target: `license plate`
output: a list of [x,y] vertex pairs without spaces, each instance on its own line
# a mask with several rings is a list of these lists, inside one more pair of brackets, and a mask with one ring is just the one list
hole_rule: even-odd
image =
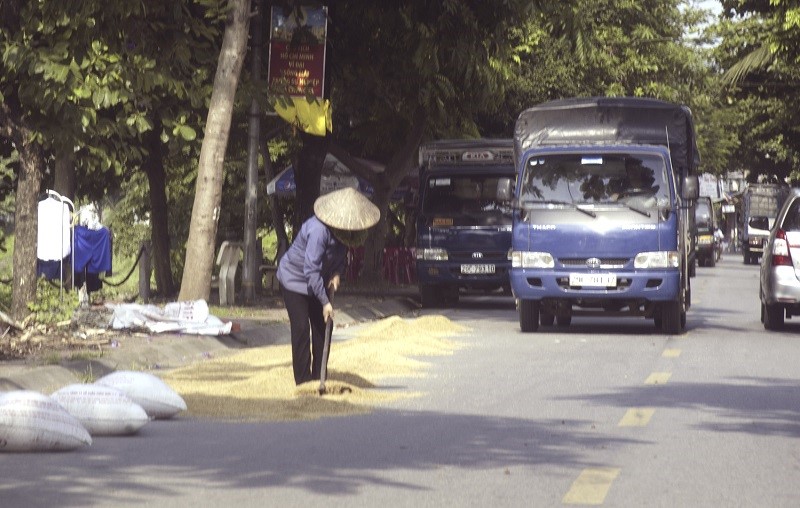
[[491,264],[469,264],[465,265],[461,265],[461,274],[494,274],[496,269],[495,265]]
[[616,286],[616,274],[570,274],[570,286],[593,287],[611,287]]

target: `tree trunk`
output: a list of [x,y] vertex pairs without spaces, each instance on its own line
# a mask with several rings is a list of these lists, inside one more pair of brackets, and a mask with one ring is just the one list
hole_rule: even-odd
[[73,156],[73,152],[71,148],[60,148],[55,155],[55,175],[53,189],[61,195],[69,199],[74,202],[75,198],[75,186],[76,180]]
[[250,1],[246,0],[229,0],[230,9],[218,62],[200,156],[192,215],[179,300],[208,299],[215,251],[216,237],[221,200],[225,152],[228,142],[235,95],[247,45]]
[[28,304],[35,302],[37,277],[36,271],[38,224],[38,199],[44,167],[44,160],[41,149],[35,140],[35,133],[24,124],[19,108],[6,102],[0,104],[0,136],[13,143],[18,152],[20,164],[15,199],[15,243],[12,261],[13,278],[11,312],[11,317],[17,321],[22,321],[29,313]]
[[15,225],[15,242],[13,256],[13,278],[11,316],[18,321],[23,320],[30,312],[27,304],[35,302],[37,278],[36,268],[37,250],[38,200],[44,165],[44,160],[40,148],[33,139],[32,133],[25,129],[15,137],[20,159],[20,168],[16,192]]
[[379,283],[382,279],[382,255],[386,242],[389,225],[388,219],[389,205],[392,194],[408,173],[410,168],[416,167],[416,158],[426,123],[424,110],[418,108],[415,112],[406,138],[382,173],[377,173],[365,166],[336,144],[332,144],[330,148],[333,155],[359,176],[367,180],[374,187],[374,194],[372,200],[381,212],[381,219],[377,225],[371,229],[365,245],[364,254],[364,264],[360,279],[361,283]]
[[148,177],[151,214],[151,231],[152,259],[158,293],[166,297],[172,297],[177,292],[171,270],[168,207],[166,192],[166,176],[163,164],[162,144],[160,138],[162,125],[159,117],[154,121],[154,128],[148,134],[146,139],[148,154],[143,164],[143,169]]
[[[274,260],[276,264],[288,249],[289,241],[286,231],[283,208],[281,206],[279,200],[273,195],[269,195],[269,203],[273,228],[276,234],[277,244],[276,254]],[[269,182],[276,176],[277,176],[271,161],[268,142],[267,141],[276,135],[279,131],[274,129],[270,134],[263,138],[261,142],[261,149],[264,162],[266,177],[266,181]]]
[[302,141],[302,149],[298,155],[294,170],[296,186],[296,198],[293,222],[293,236],[298,234],[303,222],[314,214],[313,207],[314,203],[320,194],[321,175],[325,158],[328,152],[329,136],[317,136],[300,131],[300,137]]
[[373,184],[374,192],[372,200],[381,212],[381,217],[378,223],[370,231],[364,246],[364,259],[363,268],[359,278],[360,284],[373,285],[383,284],[383,269],[382,258],[389,226],[388,218],[390,197],[393,192],[386,181],[382,181],[377,185]]

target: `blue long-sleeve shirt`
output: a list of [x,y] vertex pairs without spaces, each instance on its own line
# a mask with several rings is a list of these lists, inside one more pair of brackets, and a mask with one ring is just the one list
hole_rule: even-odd
[[347,251],[346,247],[334,237],[327,226],[315,216],[311,216],[302,226],[300,232],[280,261],[276,275],[282,286],[290,291],[303,294],[313,295],[324,305],[330,302],[325,289],[327,284],[334,274],[344,275]]

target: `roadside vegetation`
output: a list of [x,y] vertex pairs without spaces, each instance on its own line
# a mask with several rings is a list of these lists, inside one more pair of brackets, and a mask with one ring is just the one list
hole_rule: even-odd
[[[577,0],[562,2],[459,0],[444,2],[406,0],[390,5],[370,0],[341,0],[328,6],[326,97],[332,104],[332,129],[323,136],[313,136],[271,114],[286,96],[268,86],[266,69],[253,72],[257,54],[264,68],[269,54],[269,34],[256,46],[253,27],[267,23],[272,6],[285,6],[292,15],[300,15],[304,4],[319,6],[318,2],[269,2],[265,0],[89,1],[71,4],[14,0],[1,3],[0,30],[0,214],[5,247],[0,270],[11,283],[0,285],[0,305],[16,320],[24,319],[38,303],[35,279],[36,198],[43,189],[54,189],[79,204],[96,203],[114,236],[114,273],[110,280],[126,274],[144,240],[153,246],[153,292],[158,299],[209,298],[215,252],[224,240],[243,240],[246,220],[250,111],[255,105],[259,122],[256,222],[264,260],[274,261],[279,240],[288,240],[314,204],[325,153],[333,153],[375,189],[374,199],[384,218],[367,239],[363,284],[380,283],[380,252],[387,243],[401,244],[413,237],[413,197],[402,204],[390,201],[391,194],[414,169],[419,143],[442,138],[509,137],[517,113],[535,103],[572,96],[624,95],[651,97],[688,104],[694,112],[704,172],[719,175],[742,170],[751,179],[798,181],[800,106],[800,10],[786,0],[722,0],[719,18],[701,10],[698,3],[675,0]],[[293,197],[266,197],[267,182],[290,163],[296,168],[297,194]],[[137,273],[124,286],[104,288],[99,298],[111,300],[136,299]],[[212,162],[204,162],[204,142],[226,141]],[[225,109],[230,120],[216,124],[210,121],[214,107]],[[237,78],[222,84],[215,79],[221,69],[235,71]],[[189,289],[180,286],[188,275],[202,283]],[[375,173],[362,161],[377,161],[385,170]],[[191,239],[193,221],[205,236]],[[231,13],[251,12],[255,15],[240,20]]]

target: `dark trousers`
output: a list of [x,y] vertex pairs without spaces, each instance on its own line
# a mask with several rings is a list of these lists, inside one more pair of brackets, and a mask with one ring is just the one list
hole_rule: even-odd
[[290,321],[293,366],[294,378],[297,385],[310,381],[320,379],[325,330],[325,323],[323,319],[321,303],[313,296],[294,292],[281,288],[284,301]]

